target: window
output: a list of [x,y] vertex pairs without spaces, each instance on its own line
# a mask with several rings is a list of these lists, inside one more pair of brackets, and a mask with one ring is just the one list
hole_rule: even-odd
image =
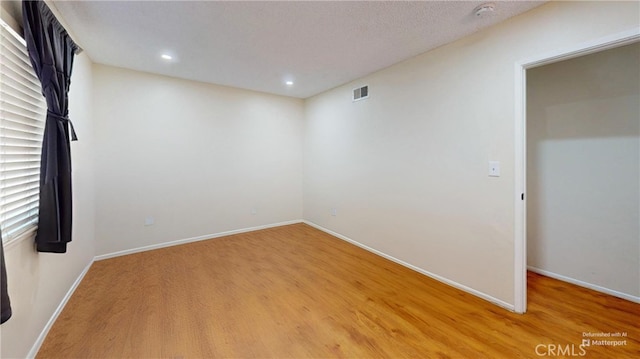
[[0,19],[0,228],[4,242],[10,240],[36,228],[38,216],[40,158],[46,106],[41,90],[40,83],[33,71],[27,52],[25,41],[3,21]]

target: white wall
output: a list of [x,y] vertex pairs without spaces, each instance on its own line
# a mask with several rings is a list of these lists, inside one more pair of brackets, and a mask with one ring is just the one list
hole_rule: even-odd
[[[302,219],[302,128],[303,104],[302,100],[153,75],[100,65],[94,65],[94,110],[96,122],[96,230],[98,255],[183,239],[256,226]],[[144,226],[146,216],[154,216],[155,225]],[[257,208],[257,214],[251,215],[252,208]]]
[[74,200],[72,241],[68,246],[68,251],[65,255],[58,254],[36,253],[32,236],[5,247],[9,291],[13,312],[12,318],[0,327],[0,358],[25,358],[29,352],[48,321],[82,271],[92,262],[94,255],[94,160],[93,147],[94,143],[92,106],[91,101],[92,81],[91,62],[86,55],[82,54],[75,59],[70,92],[70,107],[69,114],[80,140],[71,144],[72,160],[73,202]]
[[528,266],[640,298],[640,43],[618,48],[529,70],[527,74],[527,162],[528,214],[527,222]]
[[[422,269],[476,290],[503,304],[514,305],[514,63],[557,49],[639,26],[637,2],[618,3],[596,2],[553,2],[493,27],[306,100],[304,160],[304,218]],[[369,83],[370,99],[351,103],[351,88]],[[501,178],[488,177],[488,160],[501,161]],[[331,207],[337,207],[337,217],[330,216]]]

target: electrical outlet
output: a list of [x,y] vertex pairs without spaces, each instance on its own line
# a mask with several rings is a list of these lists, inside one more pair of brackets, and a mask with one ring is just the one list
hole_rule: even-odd
[[154,225],[155,221],[154,217],[152,216],[147,216],[145,219],[144,224],[145,226],[149,226]]
[[330,213],[333,216],[337,216],[337,209],[335,208],[331,208]]
[[498,161],[489,161],[489,176],[492,177],[499,177],[500,175],[500,162]]
[[253,207],[252,209],[251,207],[251,215],[256,215],[258,213],[257,208]]

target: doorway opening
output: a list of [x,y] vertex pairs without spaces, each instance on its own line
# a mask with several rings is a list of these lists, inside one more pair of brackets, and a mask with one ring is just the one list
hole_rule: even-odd
[[527,303],[527,174],[527,71],[543,66],[624,46],[640,41],[640,28],[628,31],[579,45],[568,49],[564,49],[548,54],[516,63],[515,68],[515,89],[516,93],[515,116],[515,204],[515,240],[514,244],[515,256],[515,279],[514,308],[517,313],[526,313]]

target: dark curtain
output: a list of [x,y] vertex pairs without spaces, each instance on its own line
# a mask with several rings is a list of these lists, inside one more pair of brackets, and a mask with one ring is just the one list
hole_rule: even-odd
[[36,74],[42,85],[42,92],[46,99],[47,111],[42,148],[40,176],[39,219],[36,242],[38,252],[66,253],[67,243],[71,241],[72,211],[70,135],[76,140],[75,132],[68,118],[68,95],[74,55],[79,49],[43,1],[23,1],[23,21],[25,38],[30,59]]
[[7,285],[7,278],[4,258],[4,254],[2,240],[2,236],[0,232],[0,265],[1,269],[0,284],[0,324],[5,322],[12,316],[12,311],[8,294]]

